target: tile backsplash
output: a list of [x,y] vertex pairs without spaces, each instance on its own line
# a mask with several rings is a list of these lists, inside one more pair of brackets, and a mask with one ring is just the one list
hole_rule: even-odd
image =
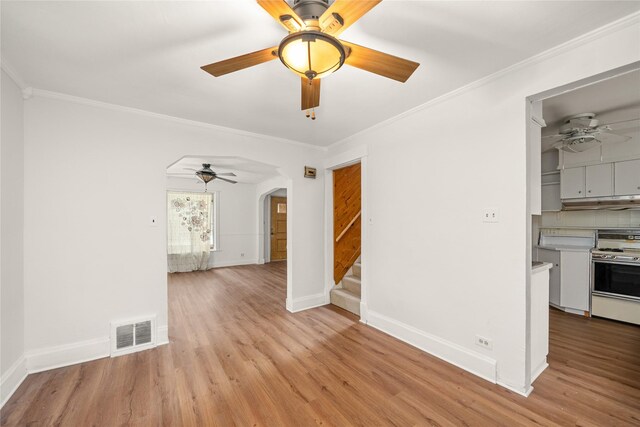
[[569,227],[592,228],[640,228],[640,210],[591,210],[587,211],[572,211],[550,212],[543,212],[540,224],[541,227]]

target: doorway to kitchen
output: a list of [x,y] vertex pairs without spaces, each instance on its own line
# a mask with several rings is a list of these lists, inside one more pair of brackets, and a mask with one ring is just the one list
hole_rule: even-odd
[[[617,334],[618,329],[631,327],[617,322],[621,320],[632,325],[640,322],[608,316],[594,302],[594,260],[605,241],[601,237],[627,230],[626,236],[640,234],[640,77],[640,62],[629,65],[531,96],[526,99],[527,123],[527,289],[527,330],[526,375],[529,386],[551,363],[573,355],[562,350],[568,333],[584,338],[584,347],[572,349],[576,356],[590,348],[589,342],[599,340],[598,334]],[[636,245],[620,243],[616,250],[634,249]],[[606,303],[620,304],[621,298],[609,298]],[[640,314],[640,299],[635,307]],[[625,308],[631,301],[625,297]],[[630,285],[640,287],[640,282]]]

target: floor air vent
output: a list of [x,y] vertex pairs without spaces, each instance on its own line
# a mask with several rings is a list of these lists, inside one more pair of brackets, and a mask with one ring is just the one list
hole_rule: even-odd
[[111,356],[117,356],[134,352],[150,348],[155,346],[155,318],[148,318],[146,319],[139,319],[115,323],[111,324],[112,335]]

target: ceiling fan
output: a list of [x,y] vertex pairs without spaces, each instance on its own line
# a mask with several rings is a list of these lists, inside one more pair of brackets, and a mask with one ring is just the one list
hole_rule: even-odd
[[185,168],[183,169],[195,171],[195,175],[205,184],[205,193],[207,190],[207,184],[213,180],[217,179],[234,184],[238,182],[233,180],[221,177],[224,176],[236,176],[233,172],[221,173],[217,173],[211,169],[211,164],[203,163],[202,165],[202,169],[198,170],[191,168]]
[[604,143],[615,143],[628,141],[631,137],[616,133],[611,126],[634,122],[640,120],[636,119],[606,124],[601,124],[594,113],[581,113],[565,119],[557,134],[546,136],[542,139],[553,138],[557,140],[553,145],[554,148],[568,152],[575,153],[583,152],[599,146]]
[[305,116],[315,120],[314,108],[320,105],[320,79],[336,71],[345,64],[402,82],[406,81],[420,64],[348,42],[337,38],[343,31],[353,24],[382,0],[335,0],[329,7],[329,0],[294,0],[293,8],[284,0],[256,0],[260,5],[280,24],[290,33],[278,45],[240,56],[203,66],[203,70],[217,77],[279,58],[284,65],[295,73],[301,76],[301,110],[307,111]]

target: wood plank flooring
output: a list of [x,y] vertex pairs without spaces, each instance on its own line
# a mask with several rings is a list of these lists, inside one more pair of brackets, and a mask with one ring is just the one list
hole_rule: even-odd
[[604,426],[640,425],[640,327],[599,319],[587,319],[551,310],[550,366],[534,384],[535,390],[528,399],[483,380],[367,326],[360,324],[356,317],[331,305],[291,315],[285,309],[285,262],[266,265],[226,268],[203,272],[174,274],[169,277],[170,345],[114,359],[107,358],[29,376],[3,409],[0,418],[2,426],[215,426],[284,426],[473,425],[477,426],[558,425]]

